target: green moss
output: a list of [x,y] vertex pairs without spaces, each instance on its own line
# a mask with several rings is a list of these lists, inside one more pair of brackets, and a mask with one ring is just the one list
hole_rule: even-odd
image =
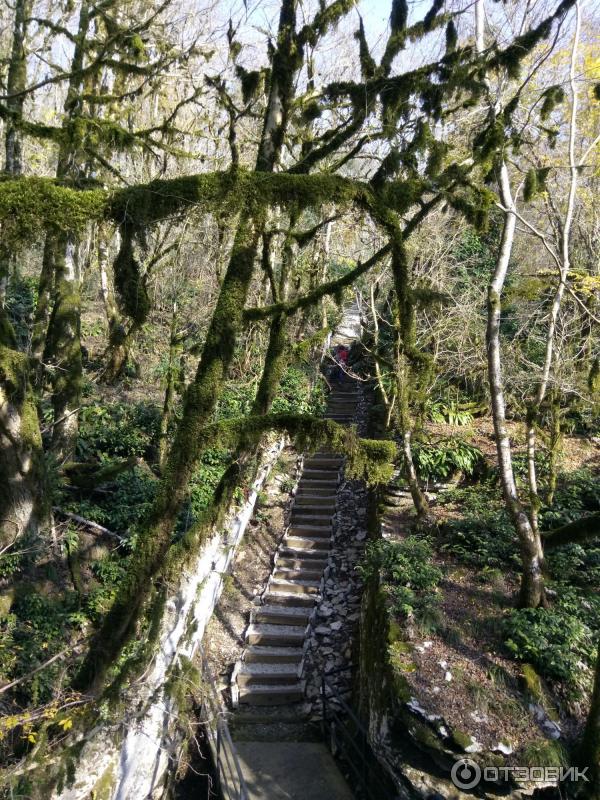
[[108,195],[104,190],[96,189],[83,191],[61,185],[54,180],[34,177],[0,180],[0,221],[2,225],[4,242],[13,243],[36,240],[44,230],[50,228],[60,231],[82,231],[90,221],[101,219]]
[[404,636],[404,632],[402,628],[397,621],[390,617],[388,625],[388,635],[387,640],[389,644],[391,644],[402,641]]
[[95,800],[112,800],[115,777],[115,766],[111,763],[106,769],[96,783],[90,793],[90,796]]
[[426,748],[444,752],[444,748],[443,744],[431,728],[425,723],[411,716],[409,723],[409,729],[412,737],[418,744]]
[[35,400],[28,382],[28,376],[29,366],[26,354],[19,353],[0,344],[0,390],[6,397],[9,402],[16,407],[21,418],[21,439],[24,449],[35,452],[41,448],[41,436]]
[[467,748],[471,746],[474,742],[473,737],[466,733],[462,731],[458,730],[453,730],[451,739],[452,739],[453,744],[463,751],[467,753]]
[[37,239],[44,230],[51,229],[61,232],[81,232],[88,223],[105,218],[132,226],[133,230],[142,230],[147,226],[179,213],[201,209],[233,214],[243,209],[263,208],[276,205],[287,207],[294,205],[300,210],[333,202],[342,206],[355,203],[366,209],[373,203],[372,191],[368,184],[331,174],[313,175],[275,174],[237,170],[193,175],[167,180],[158,180],[111,192],[97,188],[78,188],[62,185],[54,179],[27,177],[0,180],[0,219],[5,243],[19,243]]
[[569,756],[562,744],[557,741],[545,739],[540,739],[527,743],[518,753],[519,758],[518,763],[529,767],[553,767],[568,766],[570,762]]
[[531,664],[523,664],[521,671],[521,676],[526,692],[533,698],[538,701],[543,700],[544,696],[543,684],[541,678]]
[[145,322],[150,309],[150,302],[146,285],[146,274],[142,272],[141,266],[134,253],[134,244],[136,237],[142,234],[139,227],[124,222],[121,226],[121,246],[113,264],[115,283],[120,310],[139,326]]

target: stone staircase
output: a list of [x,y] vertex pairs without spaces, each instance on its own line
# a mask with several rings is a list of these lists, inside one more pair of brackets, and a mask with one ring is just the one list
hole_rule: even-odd
[[[245,648],[232,673],[231,688],[233,706],[271,706],[295,704],[303,701],[305,684],[302,678],[308,631],[314,617],[317,602],[321,595],[326,576],[338,487],[343,469],[343,457],[332,452],[317,452],[304,460],[302,472],[292,507],[290,524],[283,537],[274,558],[274,567],[245,633]],[[348,381],[333,390],[329,396],[325,417],[347,425],[355,419],[358,397],[354,382]]]

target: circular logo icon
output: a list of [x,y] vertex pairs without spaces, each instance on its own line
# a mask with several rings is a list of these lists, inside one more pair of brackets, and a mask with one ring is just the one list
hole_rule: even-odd
[[481,779],[481,768],[476,762],[468,758],[463,758],[456,762],[452,768],[451,773],[451,778],[454,785],[458,788],[464,790],[471,789],[478,785]]

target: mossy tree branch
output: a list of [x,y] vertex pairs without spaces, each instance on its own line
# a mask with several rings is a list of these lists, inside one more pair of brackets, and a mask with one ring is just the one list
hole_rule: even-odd
[[571,544],[580,544],[600,536],[600,511],[550,531],[542,534],[545,550],[551,550],[563,546]]

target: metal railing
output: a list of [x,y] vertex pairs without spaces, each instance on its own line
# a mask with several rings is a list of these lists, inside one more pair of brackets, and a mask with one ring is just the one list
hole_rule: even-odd
[[367,800],[396,800],[398,796],[390,781],[384,779],[381,768],[369,744],[367,731],[352,709],[339,692],[327,680],[339,671],[334,671],[322,676],[321,692],[322,696],[322,721],[326,742],[334,757],[339,757],[349,772],[356,797]]
[[203,689],[201,710],[205,725],[207,738],[215,770],[216,788],[216,795],[223,800],[249,800],[249,794],[241,769],[235,746],[232,740],[226,718],[226,712],[217,689],[212,673],[204,652],[200,646],[199,651],[202,668]]

